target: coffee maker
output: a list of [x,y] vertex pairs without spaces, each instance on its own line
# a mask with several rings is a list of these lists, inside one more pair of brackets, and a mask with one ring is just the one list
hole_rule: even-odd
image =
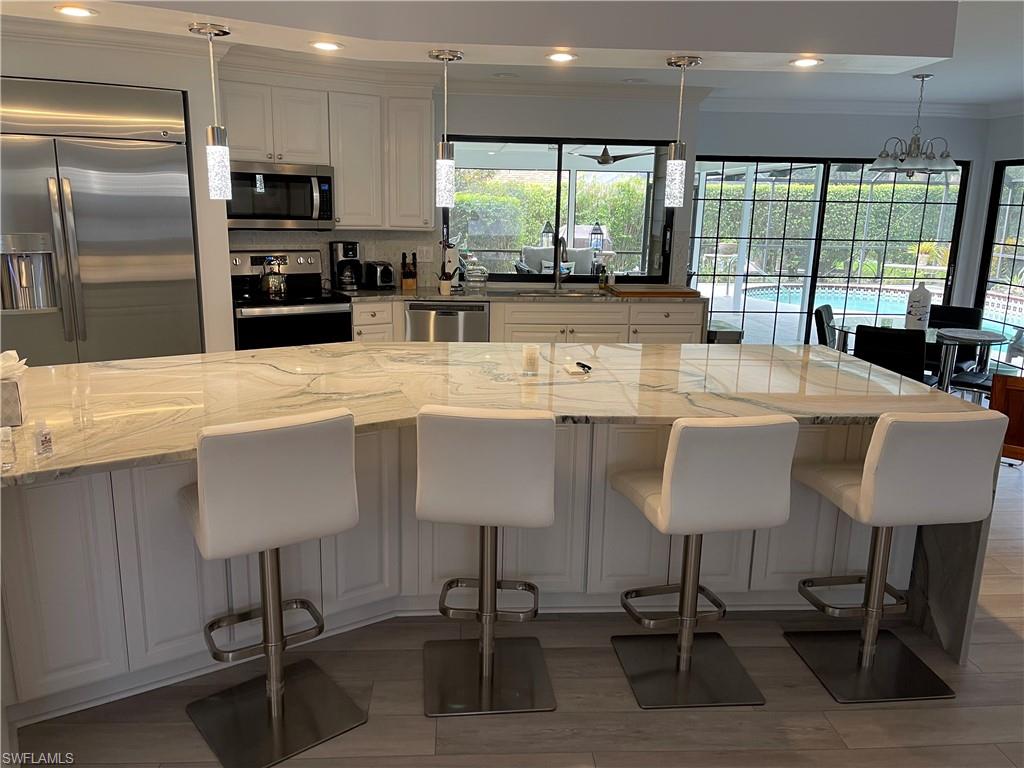
[[353,241],[330,241],[329,248],[332,290],[351,291],[358,289],[362,280],[363,266],[360,257],[360,243]]

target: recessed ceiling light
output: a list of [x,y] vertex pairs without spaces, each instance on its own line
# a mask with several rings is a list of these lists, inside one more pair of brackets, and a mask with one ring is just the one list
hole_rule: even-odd
[[812,68],[824,63],[824,59],[806,55],[790,61],[789,65],[800,68]]
[[496,155],[496,151],[488,151],[487,154],[490,155]]
[[554,62],[561,63],[570,62],[577,59],[579,56],[568,52],[561,51],[549,54],[546,58]]
[[492,76],[497,79],[516,79],[520,77],[519,74],[512,72],[497,72]]
[[341,50],[340,49],[344,47],[338,43],[330,41],[314,41],[309,44],[318,50],[330,52]]
[[87,17],[97,16],[98,12],[90,8],[80,6],[68,5],[59,5],[54,7],[55,11],[63,15],[82,18]]
[[622,80],[623,83],[630,84],[643,84],[649,82],[646,78],[633,77],[635,78],[626,78]]

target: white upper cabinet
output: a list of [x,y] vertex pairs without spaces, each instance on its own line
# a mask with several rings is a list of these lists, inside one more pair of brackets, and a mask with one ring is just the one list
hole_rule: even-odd
[[330,149],[327,93],[321,91],[275,87],[259,84],[224,81],[221,85],[221,95],[226,126],[233,160],[268,161],[303,164],[328,164],[330,160]]
[[412,229],[432,229],[434,224],[433,139],[433,104],[431,100],[419,98],[389,98],[387,110],[387,148],[388,166],[387,223],[391,228]]
[[381,96],[332,92],[330,98],[331,145],[330,152],[335,179],[335,224],[340,227],[384,227],[383,182],[384,165],[382,154],[383,100]]
[[274,159],[273,114],[271,88],[265,85],[236,82],[221,82],[221,101],[225,126],[228,131],[228,138],[232,159],[250,161],[270,161]]
[[328,108],[328,98],[326,92],[309,90],[274,87],[272,91],[275,161],[279,162],[303,164],[330,164],[330,150]]

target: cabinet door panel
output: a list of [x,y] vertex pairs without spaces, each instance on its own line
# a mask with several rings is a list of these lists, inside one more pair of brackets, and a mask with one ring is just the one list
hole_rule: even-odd
[[567,328],[567,342],[592,344],[601,343],[625,343],[627,339],[627,329],[625,325],[604,325],[570,324]]
[[667,443],[668,429],[650,426],[601,426],[594,427],[593,472],[587,586],[587,592],[598,593],[617,592],[627,588],[668,583],[669,538],[656,530],[633,504],[611,488],[607,477],[614,472],[627,469],[663,466]]
[[23,701],[117,676],[129,670],[117,560],[118,554],[109,474],[102,474],[3,490],[2,554],[3,602],[18,700]]
[[393,325],[372,325],[368,326],[364,326],[354,329],[354,340],[366,342],[390,342],[395,340]]
[[356,439],[356,467],[359,507],[359,522],[352,530],[321,539],[323,595],[325,616],[399,594],[399,561],[398,430],[359,434]]
[[331,163],[335,173],[335,210],[336,222],[339,227],[379,227],[384,225],[383,200],[383,160],[381,150],[382,126],[382,100],[380,96],[331,92],[330,96]]
[[273,118],[271,87],[263,85],[235,82],[221,82],[221,99],[232,159],[265,162],[274,159]]
[[289,163],[312,164],[330,164],[330,148],[327,93],[318,91],[274,87],[272,91],[273,101],[273,126],[275,161]]
[[504,324],[502,341],[510,343],[564,343],[566,339],[566,330],[565,326],[549,324]]
[[434,211],[433,146],[434,142],[433,105],[430,99],[402,98],[389,98],[387,107],[388,119],[388,164],[387,223],[389,227],[407,229],[431,229],[434,224]]
[[227,568],[224,560],[205,561],[196,547],[191,529],[178,503],[178,490],[196,480],[195,462],[181,462],[116,472],[112,474],[119,555],[130,666],[135,670],[206,651],[203,629],[208,620],[228,612]]
[[504,528],[502,577],[534,581],[543,590],[558,592],[583,592],[584,584],[587,514],[589,498],[590,427],[561,425],[556,428],[555,520],[552,527],[538,529]]

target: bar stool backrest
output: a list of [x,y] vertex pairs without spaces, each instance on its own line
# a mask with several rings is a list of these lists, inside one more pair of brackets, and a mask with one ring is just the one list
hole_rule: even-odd
[[854,347],[854,356],[908,378],[918,381],[923,381],[925,369],[925,358],[926,336],[924,329],[904,329],[884,328],[858,324]]
[[774,527],[789,520],[791,473],[798,431],[797,421],[787,416],[758,416],[754,417],[678,418],[672,427],[664,469],[658,527],[663,533],[686,535]]
[[417,480],[416,517],[427,521],[481,526],[548,527],[554,522],[555,416],[547,411],[424,406],[417,415]]
[[197,448],[198,478],[198,523],[195,527],[197,544],[205,559],[226,558],[275,548],[346,531],[359,522],[354,457],[354,417],[348,409],[334,409],[327,411],[209,427],[200,430]]
[[875,527],[972,522],[985,518],[991,512],[997,463],[1007,425],[1007,416],[997,412],[980,410],[962,413],[890,413],[880,416],[874,429],[866,457],[856,518],[861,522]]
[[824,304],[814,310],[814,317],[818,344],[825,345],[833,349],[837,348],[837,332],[833,326],[834,320],[832,305]]

